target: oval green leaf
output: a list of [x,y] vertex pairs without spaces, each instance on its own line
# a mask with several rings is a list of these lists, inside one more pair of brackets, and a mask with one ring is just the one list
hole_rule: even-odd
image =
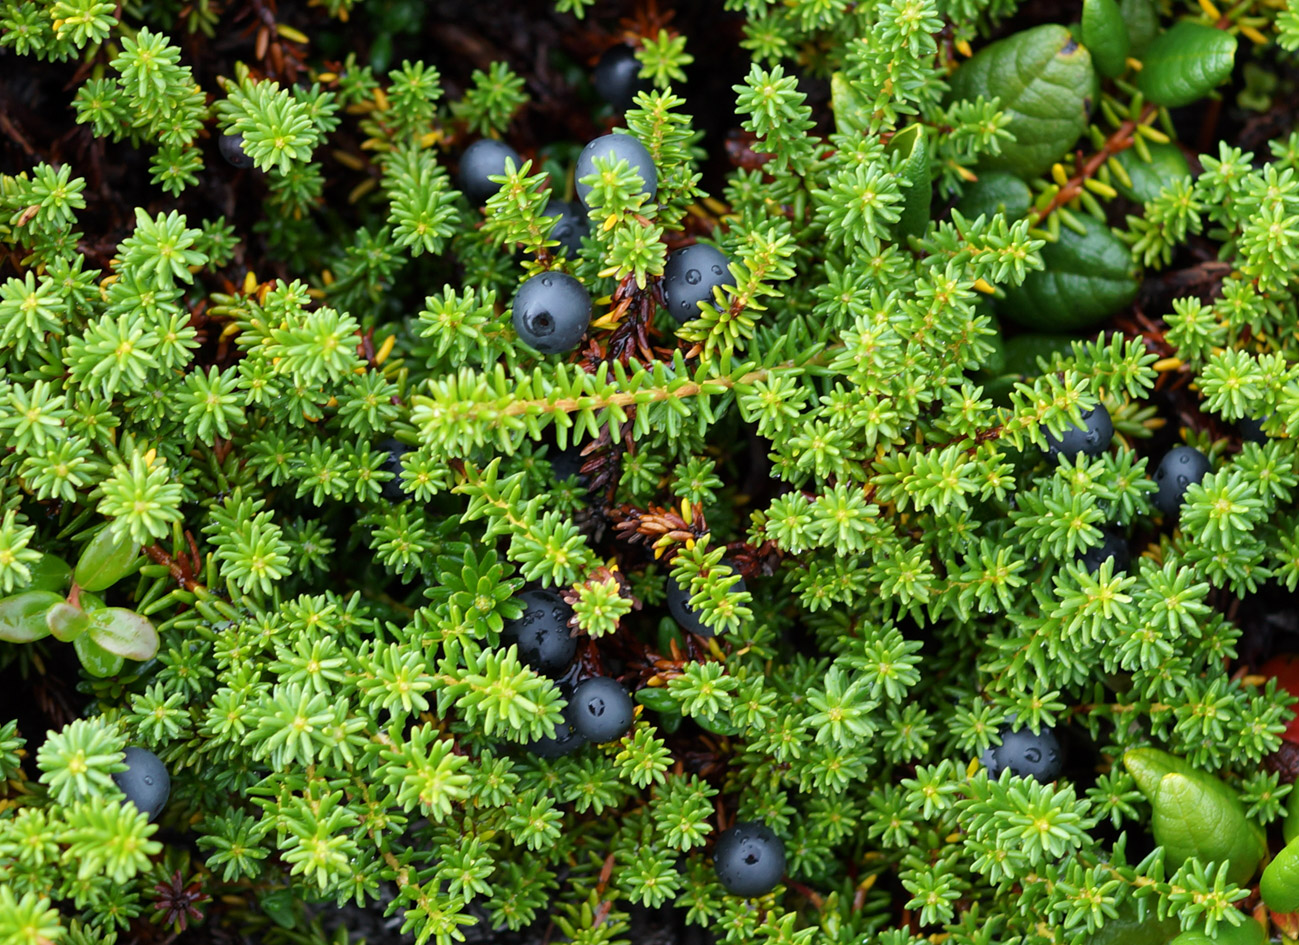
[[1232,71],[1237,44],[1237,38],[1227,31],[1188,21],[1180,21],[1154,40],[1146,51],[1137,80],[1138,88],[1152,104],[1168,107],[1187,105],[1200,99],[1229,78]]
[[81,608],[61,600],[49,608],[45,616],[46,624],[52,636],[63,642],[71,642],[87,630],[90,623],[90,617]]
[[1157,197],[1168,184],[1177,179],[1191,176],[1190,166],[1182,151],[1174,144],[1148,143],[1147,147],[1151,158],[1149,162],[1143,161],[1133,148],[1120,152],[1116,158],[1130,178],[1131,186],[1126,185],[1115,175],[1112,180],[1113,185],[1125,198],[1140,203],[1144,203]]
[[1174,938],[1169,945],[1262,945],[1266,939],[1266,935],[1261,925],[1254,919],[1248,918],[1239,925],[1234,926],[1225,921],[1219,922],[1213,935],[1197,930],[1187,931]]
[[1083,41],[1091,54],[1094,66],[1101,75],[1111,78],[1120,75],[1125,69],[1130,47],[1130,40],[1127,27],[1117,0],[1084,0],[1081,18],[1081,32]]
[[1105,921],[1105,925],[1087,940],[1087,945],[1164,945],[1180,930],[1180,924],[1175,917],[1159,919],[1152,908],[1148,908],[1144,919],[1138,919],[1136,903],[1131,899],[1125,899],[1117,908],[1118,916]]
[[94,641],[89,634],[83,634],[73,639],[73,646],[82,666],[89,674],[98,678],[104,678],[117,675],[124,665],[124,658],[105,650]]
[[900,238],[923,235],[929,222],[932,197],[932,183],[928,149],[922,123],[914,123],[894,134],[885,150],[886,156],[898,162],[895,171],[903,203],[899,218],[893,232]]
[[1182,759],[1157,749],[1145,748],[1127,751],[1123,762],[1152,806],[1151,829],[1156,842],[1164,847],[1169,868],[1175,869],[1193,856],[1202,863],[1229,861],[1227,881],[1242,885],[1251,878],[1266,852],[1266,843],[1262,829],[1248,818],[1237,794],[1219,779],[1196,769]]
[[1067,153],[1087,127],[1089,110],[1098,90],[1097,79],[1088,50],[1076,42],[1064,26],[1045,23],[993,43],[962,64],[950,78],[949,100],[997,97],[1010,122],[1006,129],[1015,140],[1002,143],[1000,155],[984,157],[979,166],[991,170],[1005,170],[1025,178],[1037,177]]
[[147,618],[123,608],[110,607],[91,613],[88,635],[101,647],[110,653],[137,661],[145,660],[155,655],[160,643],[155,629]]
[[48,636],[50,631],[45,619],[46,612],[53,606],[63,602],[62,595],[48,590],[33,590],[0,600],[0,640],[16,643],[28,643]]
[[662,687],[643,687],[635,693],[635,700],[653,711],[660,713],[679,713],[679,707],[677,701]]
[[1299,911],[1299,843],[1291,842],[1265,867],[1260,884],[1260,894],[1265,904],[1275,912],[1286,913]]
[[965,192],[954,208],[972,222],[982,215],[989,218],[998,213],[1004,213],[1008,223],[1022,218],[1028,211],[1032,202],[1032,192],[1024,181],[1014,175],[1004,172],[987,171],[978,173],[978,180],[965,187]]
[[1085,215],[1079,215],[1086,235],[1062,227],[1058,241],[1046,245],[1040,252],[1045,269],[1031,271],[1021,285],[1007,288],[1005,297],[997,304],[1000,313],[1021,325],[1039,332],[1070,332],[1093,326],[1114,314],[1132,302],[1138,290],[1136,270],[1127,247],[1113,234],[1108,226]]
[[93,591],[104,590],[131,572],[139,552],[139,546],[130,540],[129,535],[119,535],[109,526],[104,526],[91,540],[82,551],[74,573],[74,581],[83,589]]
[[1141,56],[1159,32],[1159,13],[1152,0],[1120,0],[1120,8],[1130,40],[1130,55]]
[[868,129],[871,112],[866,106],[861,96],[853,87],[851,81],[840,72],[834,72],[831,76],[831,105],[835,118],[836,130],[842,134],[861,134]]
[[1287,798],[1285,818],[1282,825],[1283,837],[1287,844],[1299,836],[1299,789],[1293,789]]
[[39,590],[66,593],[71,583],[72,569],[63,559],[51,554],[42,554],[39,560],[29,566],[31,580],[24,590],[30,591]]
[[1040,357],[1048,361],[1057,353],[1072,355],[1072,338],[1068,336],[1027,333],[1010,338],[1005,345],[1005,373],[1029,377],[1038,377],[1042,373],[1037,360]]

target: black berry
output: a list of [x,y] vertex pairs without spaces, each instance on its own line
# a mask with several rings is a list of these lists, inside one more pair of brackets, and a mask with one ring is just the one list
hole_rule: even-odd
[[1042,727],[1039,733],[1035,735],[1028,727],[1013,732],[1009,725],[1000,730],[1001,746],[991,746],[984,754],[981,760],[992,778],[999,776],[1002,770],[1009,769],[1014,776],[1033,777],[1041,783],[1048,783],[1059,777],[1063,768],[1063,753],[1058,739],[1050,728]]
[[502,643],[507,646],[512,643],[517,645],[519,658],[527,665],[542,674],[553,676],[559,674],[568,666],[576,652],[576,640],[571,636],[568,621],[573,617],[573,610],[558,594],[550,590],[533,590],[519,595],[517,599],[524,607],[523,613],[517,618],[508,622],[502,630]]
[[1089,457],[1100,456],[1108,449],[1114,430],[1110,415],[1103,404],[1099,404],[1094,408],[1082,413],[1083,427],[1071,425],[1067,427],[1062,438],[1058,439],[1043,429],[1047,442],[1048,453],[1054,460],[1063,457],[1074,458],[1079,452]]
[[556,733],[554,737],[543,736],[523,746],[530,752],[540,757],[549,759],[561,757],[570,754],[586,744],[586,739],[575,731],[567,721],[561,721],[555,728]]
[[627,690],[614,679],[602,675],[583,680],[574,690],[569,700],[568,717],[575,731],[587,740],[597,744],[611,741],[623,735],[631,725],[633,718],[633,701]]
[[504,175],[506,159],[512,159],[516,168],[523,162],[517,152],[506,143],[493,139],[485,138],[472,143],[463,153],[460,160],[458,181],[461,190],[472,205],[481,206],[498,191],[500,185],[489,180],[489,176]]
[[579,199],[585,207],[592,187],[582,183],[580,179],[598,171],[594,163],[596,158],[611,159],[615,162],[620,158],[626,160],[630,167],[638,173],[643,182],[643,190],[652,202],[657,190],[657,173],[649,152],[636,138],[627,134],[610,134],[594,139],[585,146],[579,156],[575,169],[576,187]]
[[557,481],[562,482],[573,481],[580,487],[585,487],[587,478],[580,473],[586,459],[581,454],[582,446],[575,444],[564,450],[548,452],[547,457],[551,465],[552,471]]
[[126,748],[124,761],[128,770],[112,774],[113,779],[129,800],[152,821],[160,815],[168,799],[170,788],[170,777],[164,765],[156,755],[144,748],[132,746]]
[[1163,457],[1153,477],[1158,489],[1152,499],[1153,504],[1169,519],[1176,518],[1180,511],[1182,500],[1189,485],[1200,482],[1210,470],[1209,460],[1198,450],[1184,445],[1173,448]]
[[244,150],[242,134],[227,134],[220,137],[218,141],[219,152],[226,161],[237,168],[249,168],[254,166],[254,161]]
[[388,501],[396,503],[411,497],[404,487],[401,477],[402,469],[402,457],[409,453],[414,451],[412,447],[395,439],[389,439],[379,443],[377,449],[387,451],[387,456],[381,465],[381,469],[392,474],[394,478],[386,481],[382,484],[381,493]]
[[1237,424],[1244,441],[1262,444],[1267,441],[1267,436],[1262,429],[1265,418],[1255,419],[1248,416],[1239,420]]
[[602,55],[593,72],[592,82],[598,94],[618,112],[626,111],[633,106],[635,94],[649,88],[649,84],[638,76],[642,65],[636,58],[633,48],[626,44],[620,44],[609,49]]
[[1102,529],[1103,539],[1101,544],[1077,555],[1077,561],[1083,564],[1091,575],[1097,573],[1104,562],[1109,559],[1113,559],[1112,574],[1118,574],[1127,570],[1131,557],[1127,541],[1121,533],[1108,529]]
[[571,350],[579,344],[589,325],[592,305],[590,295],[578,280],[566,274],[555,272],[545,272],[532,277],[523,283],[516,294],[513,305],[513,323],[518,336],[531,347],[543,353],[559,353]]
[[580,250],[582,238],[590,234],[589,219],[581,205],[551,198],[543,211],[543,215],[560,217],[550,234],[550,238],[559,241],[561,246],[567,250],[570,258],[575,257]]
[[714,303],[713,288],[721,286],[734,286],[734,280],[728,269],[729,261],[723,253],[711,246],[697,243],[671,253],[665,264],[662,286],[668,311],[680,324],[700,317],[699,302]]
[[761,896],[772,890],[781,880],[785,871],[785,852],[783,842],[762,822],[748,822],[735,825],[719,836],[714,852],[714,864],[717,877],[727,892],[746,897]]
[[[689,604],[690,595],[688,586],[684,588],[669,574],[667,584],[667,602],[670,613],[683,630],[704,637],[713,637],[714,631],[702,622],[697,612]],[[742,576],[739,581],[731,586],[730,591],[735,593],[742,592],[747,589]],[[733,568],[730,562],[725,560],[722,562]]]

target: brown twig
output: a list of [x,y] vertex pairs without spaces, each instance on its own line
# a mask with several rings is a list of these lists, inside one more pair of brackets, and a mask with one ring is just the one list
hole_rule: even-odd
[[1157,106],[1147,103],[1138,119],[1125,119],[1120,125],[1106,140],[1100,149],[1080,164],[1075,164],[1078,169],[1059,190],[1045,207],[1035,211],[1034,223],[1039,224],[1055,211],[1078,197],[1084,188],[1086,181],[1092,178],[1109,159],[1132,146],[1138,127],[1147,123],[1157,113]]

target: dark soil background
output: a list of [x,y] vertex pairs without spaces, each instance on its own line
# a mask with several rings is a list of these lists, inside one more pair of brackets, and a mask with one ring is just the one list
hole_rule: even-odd
[[[729,170],[755,159],[733,113],[735,91],[750,66],[741,46],[743,17],[724,11],[722,0],[600,2],[582,22],[554,12],[551,0],[368,0],[343,25],[300,0],[213,0],[222,13],[213,39],[171,28],[201,88],[217,93],[216,76],[232,76],[236,60],[281,83],[307,82],[307,65],[338,72],[348,51],[380,74],[405,59],[422,59],[440,70],[447,102],[457,100],[471,83],[471,73],[501,59],[526,80],[531,101],[514,120],[506,138],[526,158],[559,141],[577,147],[616,124],[616,115],[596,101],[588,72],[605,49],[639,35],[655,35],[661,26],[683,33],[694,60],[679,91],[704,138],[703,190],[718,197]],[[134,206],[154,212],[176,208],[194,220],[224,215],[243,240],[226,278],[206,276],[209,291],[225,291],[249,270],[261,278],[306,276],[273,257],[252,227],[262,216],[265,187],[259,174],[232,168],[220,157],[214,137],[203,142],[207,164],[197,185],[173,200],[149,182],[149,152],[96,138],[76,122],[70,101],[93,67],[107,62],[106,54],[85,63],[42,63],[0,50],[0,173],[15,174],[41,160],[68,164],[87,181],[87,209],[77,216],[88,266],[107,270],[116,245],[131,232]],[[44,731],[76,718],[86,704],[70,647],[51,648],[42,669],[22,653],[0,668],[0,719],[18,718],[32,756]],[[1211,149],[1222,138],[1265,157],[1267,141],[1294,128],[1296,103],[1292,70],[1268,63],[1282,83],[1264,111],[1246,111],[1235,104],[1248,55],[1240,55],[1237,75],[1218,103],[1178,110],[1173,117],[1190,152]],[[1169,268],[1148,278],[1136,303],[1106,327],[1141,339],[1161,357],[1169,354],[1159,317],[1178,294],[1215,298],[1225,272],[1209,242],[1193,240]],[[1255,668],[1275,653],[1299,650],[1299,628],[1294,595],[1271,585],[1242,602],[1221,591],[1215,602],[1242,624],[1241,667]],[[1169,423],[1140,449],[1157,460],[1183,427],[1209,430],[1238,444],[1239,434],[1198,411],[1186,375],[1164,374],[1153,398]],[[346,196],[365,176],[334,161],[333,147],[357,153],[363,137],[353,116],[344,116],[339,132],[316,155],[324,163],[326,204],[348,224],[354,215]],[[681,909],[632,910],[633,945],[711,945],[711,936],[686,926]],[[373,944],[414,940],[397,934],[401,918],[384,919],[376,908],[317,909],[314,915],[328,932],[341,927]],[[752,436],[739,449],[743,490],[761,507],[777,487],[768,476],[765,445]],[[467,945],[548,945],[558,932],[546,917],[520,933],[493,931],[484,918],[465,932]],[[1041,23],[1077,21],[1081,3],[1029,0],[994,36]],[[180,935],[180,942],[260,945],[259,934],[240,934],[223,922],[223,905],[209,903],[206,921]],[[431,271],[442,263],[424,260],[409,266],[393,290],[396,306],[417,310]],[[828,82],[806,76],[802,81],[823,133],[831,128]],[[170,942],[166,929],[138,922],[119,942]],[[305,47],[275,37],[277,21],[303,31],[313,42]],[[0,280],[19,274],[19,253],[0,248]],[[473,137],[450,124],[451,160]],[[1134,552],[1157,534],[1133,535]],[[166,840],[184,846],[190,839],[173,834]]]

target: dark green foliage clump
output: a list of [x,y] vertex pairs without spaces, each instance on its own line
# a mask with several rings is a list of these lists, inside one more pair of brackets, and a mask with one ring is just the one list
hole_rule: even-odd
[[1068,11],[1007,0],[727,0],[717,3],[142,0],[0,0],[0,679],[10,696],[0,720],[0,942],[18,945],[257,941],[266,945],[342,945],[399,933],[422,945],[476,941],[640,945],[649,915],[729,945],[1089,945],[1250,940],[1299,930],[1253,905],[1298,902],[1290,680],[1269,676],[1295,648],[1292,597],[1299,588],[1299,58],[1299,16],[1282,4],[1088,0]]

